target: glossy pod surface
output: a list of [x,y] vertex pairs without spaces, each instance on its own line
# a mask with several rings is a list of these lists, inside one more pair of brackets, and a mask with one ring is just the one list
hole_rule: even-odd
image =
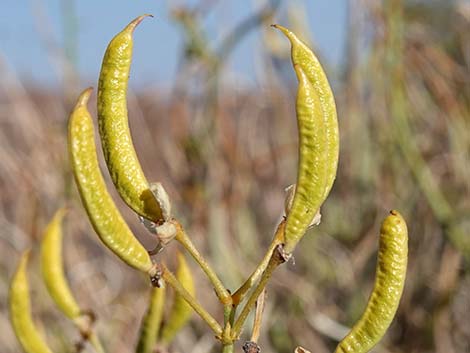
[[312,84],[319,101],[321,112],[325,123],[326,145],[325,151],[327,155],[326,160],[326,176],[327,180],[325,186],[323,200],[325,200],[329,193],[336,177],[338,163],[339,149],[339,136],[337,115],[335,102],[333,93],[325,73],[318,59],[311,49],[290,30],[280,25],[274,25],[274,27],[280,30],[289,40],[292,46],[291,53],[292,63],[301,67],[308,79]]
[[80,316],[80,309],[75,299],[72,294],[65,277],[63,269],[62,244],[63,233],[61,224],[65,213],[65,209],[59,209],[56,213],[53,218],[45,229],[41,246],[41,267],[43,278],[49,293],[56,304],[63,313],[72,320]]
[[71,162],[76,183],[83,203],[93,227],[103,243],[114,253],[130,266],[147,273],[152,270],[153,264],[146,250],[134,236],[122,217],[108,192],[99,167],[94,139],[94,133],[93,122],[86,106],[91,92],[90,88],[81,93],[75,108],[70,117],[68,129],[68,144]]
[[29,250],[23,254],[21,258],[15,274],[11,282],[9,292],[9,302],[10,316],[14,331],[23,349],[27,353],[52,353],[52,352],[38,331],[33,321],[31,313],[29,287],[26,271],[29,255]]
[[407,266],[408,248],[408,235],[406,223],[400,214],[396,211],[391,211],[389,216],[383,221],[380,232],[379,249],[375,281],[373,290],[367,304],[365,311],[359,320],[354,326],[351,331],[337,346],[335,353],[364,353],[370,351],[384,335],[391,323],[395,315],[402,293],[404,286]]
[[304,234],[324,200],[324,193],[326,181],[326,143],[325,124],[319,98],[304,71],[298,64],[294,66],[299,81],[296,108],[299,136],[299,156],[297,180],[297,184],[291,208],[287,216],[287,221],[285,229],[285,250],[288,254],[294,249],[297,243]]
[[128,122],[127,101],[127,93],[129,76],[132,58],[133,41],[132,37],[135,27],[148,15],[144,15],[135,19],[121,32],[112,39],[108,46],[103,59],[99,81],[97,106],[100,137],[107,166],[114,184],[122,199],[138,214],[153,221],[158,221],[163,217],[159,206],[150,190],[149,185],[138,160],[133,144]]
[[[170,343],[182,327],[188,322],[191,317],[193,310],[190,305],[186,302],[182,296],[175,294],[174,299],[170,313],[166,321],[162,331],[161,340],[164,343]],[[178,269],[176,274],[176,278],[187,291],[191,295],[195,296],[195,288],[192,275],[183,254],[178,253]]]

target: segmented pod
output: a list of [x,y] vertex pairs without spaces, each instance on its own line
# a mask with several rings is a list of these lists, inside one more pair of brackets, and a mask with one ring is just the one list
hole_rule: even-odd
[[29,251],[25,251],[22,255],[15,274],[11,282],[9,292],[9,307],[11,320],[14,332],[22,347],[26,353],[52,353],[52,352],[34,324],[31,313],[29,287],[26,271],[29,255]]
[[299,157],[296,189],[287,220],[285,231],[285,252],[290,253],[308,228],[324,200],[324,193],[326,181],[326,144],[325,123],[319,97],[303,70],[298,64],[294,68],[299,81],[296,109],[299,135]]
[[72,320],[80,316],[81,310],[72,294],[65,277],[63,269],[62,248],[62,240],[63,236],[61,224],[66,210],[62,208],[57,211],[52,219],[45,229],[41,246],[41,266],[43,278],[50,295],[60,310],[68,317]]
[[165,299],[165,288],[158,288],[154,287],[151,294],[149,306],[141,324],[139,340],[136,349],[136,353],[152,353],[156,345],[163,316]]
[[337,115],[334,96],[325,73],[318,59],[311,49],[291,31],[280,25],[272,25],[281,31],[289,40],[292,46],[291,53],[292,63],[301,67],[308,79],[312,84],[317,96],[318,96],[320,107],[325,122],[326,144],[326,151],[327,155],[326,160],[327,165],[326,168],[327,181],[325,187],[323,198],[325,200],[329,193],[336,177],[338,163],[339,149],[339,137]]
[[68,129],[68,146],[75,179],[83,203],[93,227],[103,243],[120,258],[129,265],[144,272],[154,275],[154,267],[147,251],[134,236],[122,217],[106,188],[105,182],[100,171],[95,147],[93,122],[86,106],[93,89],[89,88],[82,92],[70,117]]
[[133,41],[132,37],[135,27],[148,15],[144,15],[135,19],[121,32],[112,39],[108,46],[103,59],[99,80],[97,105],[99,129],[104,156],[113,182],[122,199],[138,214],[153,221],[159,221],[162,217],[162,212],[150,189],[137,157],[133,144],[129,128],[127,108],[127,91],[132,55]]
[[[170,313],[163,327],[161,338],[162,342],[167,344],[171,342],[180,329],[188,322],[192,314],[193,310],[189,304],[179,295],[176,293],[174,299]],[[177,256],[178,260],[178,269],[176,274],[176,278],[191,295],[195,295],[195,289],[192,275],[185,259],[184,255],[179,252]]]
[[364,312],[362,316],[343,340],[337,346],[335,353],[365,353],[371,350],[383,336],[390,325],[395,315],[402,293],[405,281],[407,265],[408,245],[408,235],[406,223],[402,217],[398,212],[393,210],[385,219],[382,224],[380,232],[379,248],[374,287]]

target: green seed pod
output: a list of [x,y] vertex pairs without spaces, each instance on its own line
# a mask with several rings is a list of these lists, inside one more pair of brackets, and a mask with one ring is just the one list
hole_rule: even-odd
[[51,221],[45,229],[41,246],[41,266],[43,278],[50,295],[60,310],[68,317],[73,320],[80,316],[81,310],[72,294],[65,277],[63,268],[62,249],[62,242],[63,234],[61,224],[66,211],[62,208],[57,211]]
[[[180,295],[176,294],[172,306],[169,316],[164,325],[161,337],[162,343],[169,344],[184,325],[188,322],[191,317],[193,310],[191,307]],[[178,269],[176,274],[176,278],[189,293],[194,296],[195,290],[193,278],[184,256],[179,252],[177,256],[178,260]]]
[[153,288],[151,294],[149,306],[141,324],[139,340],[136,349],[136,353],[152,353],[156,345],[163,316],[165,299],[165,288]]
[[400,214],[396,211],[391,211],[389,216],[383,221],[380,232],[379,249],[374,288],[368,301],[367,306],[362,316],[343,340],[337,346],[335,353],[365,353],[370,351],[384,335],[391,323],[395,315],[402,293],[405,281],[407,265],[408,247],[408,235],[406,223]]
[[120,258],[129,265],[144,272],[154,275],[154,267],[147,251],[134,236],[122,217],[106,188],[105,182],[100,171],[95,147],[93,122],[86,105],[93,89],[89,88],[82,92],[70,117],[68,129],[68,146],[75,180],[83,203],[93,227],[103,243]]
[[22,347],[26,353],[52,353],[33,322],[30,305],[30,301],[29,286],[26,272],[29,255],[29,251],[25,251],[22,255],[15,274],[11,282],[9,292],[9,304],[10,316],[14,332]]
[[156,222],[162,219],[162,212],[150,189],[137,157],[132,140],[128,122],[127,103],[127,91],[132,55],[133,42],[132,35],[135,28],[148,15],[144,15],[135,19],[121,32],[114,37],[109,44],[104,56],[99,80],[97,105],[99,129],[104,156],[113,182],[120,195],[127,205],[140,215],[146,218]]
[[334,97],[326,75],[319,61],[310,48],[291,31],[280,25],[272,25],[278,29],[288,38],[292,45],[291,56],[293,65],[299,65],[305,73],[308,79],[312,84],[315,91],[318,97],[322,114],[325,122],[327,163],[326,172],[327,178],[323,198],[325,200],[329,193],[336,177],[339,152],[339,137],[337,115]]
[[296,109],[299,134],[299,157],[296,190],[288,216],[285,231],[284,249],[286,253],[291,253],[313,220],[324,200],[324,193],[326,181],[326,147],[325,123],[319,98],[303,70],[298,64],[294,66],[299,82]]

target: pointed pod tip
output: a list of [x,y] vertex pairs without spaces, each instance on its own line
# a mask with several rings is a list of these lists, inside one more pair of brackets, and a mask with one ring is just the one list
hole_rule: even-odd
[[153,18],[154,16],[151,14],[144,14],[140,16],[139,16],[129,23],[130,24],[124,29],[132,32],[145,18],[149,17]]
[[75,108],[76,109],[80,107],[86,106],[93,90],[93,87],[89,87],[87,88],[81,92],[77,101]]
[[296,34],[287,28],[281,25],[277,24],[273,24],[272,27],[275,28],[279,30],[286,36],[293,46],[296,45],[301,45],[301,44],[305,45],[297,36]]
[[31,248],[27,248],[26,251],[25,249],[21,255],[20,260],[18,265],[18,269],[26,267],[29,260],[29,259],[31,252]]
[[278,24],[271,24],[271,27],[275,28],[279,30],[284,33],[287,37],[289,37],[293,34],[292,33],[290,30],[283,26]]
[[67,213],[69,212],[69,208],[66,206],[62,206],[64,207],[60,207],[56,212],[55,211],[54,218],[60,221],[62,221],[62,220]]

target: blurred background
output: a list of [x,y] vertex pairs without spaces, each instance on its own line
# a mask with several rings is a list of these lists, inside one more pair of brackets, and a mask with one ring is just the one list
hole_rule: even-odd
[[[269,285],[260,343],[264,352],[290,352],[299,344],[316,353],[330,352],[363,311],[373,284],[379,227],[388,210],[396,208],[406,217],[410,234],[410,256],[407,282],[397,317],[375,353],[421,352],[470,353],[470,1],[355,0],[153,1],[114,1],[32,0],[5,5],[0,16],[0,322],[0,353],[18,352],[20,348],[10,327],[7,309],[8,284],[22,250],[32,246],[34,255],[29,269],[35,318],[55,352],[73,352],[78,335],[71,323],[60,315],[46,292],[38,270],[38,245],[45,225],[59,206],[69,205],[64,244],[66,273],[79,304],[98,313],[97,330],[110,353],[132,352],[150,291],[148,280],[120,262],[99,243],[80,204],[69,167],[66,144],[66,122],[75,98],[84,87],[96,86],[102,57],[109,40],[136,16],[147,12],[156,16],[143,22],[135,33],[135,50],[128,101],[131,128],[138,155],[149,181],[161,181],[169,193],[178,218],[230,290],[236,289],[259,262],[283,213],[284,188],[296,181],[297,137],[295,114],[296,81],[291,65],[288,41],[268,25],[275,22],[288,26],[315,49],[329,77],[336,98],[341,138],[339,171],[333,190],[323,207],[321,225],[311,230],[295,253],[295,261],[279,269]],[[172,351],[190,353],[218,352],[219,348],[210,331],[196,315],[173,344]],[[219,320],[222,315],[210,286],[192,261],[199,299]],[[114,198],[137,236],[150,250],[155,242],[118,197]],[[177,244],[171,244],[161,256],[172,266]],[[96,117],[94,96],[90,108]],[[250,334],[248,325],[240,343]]]

